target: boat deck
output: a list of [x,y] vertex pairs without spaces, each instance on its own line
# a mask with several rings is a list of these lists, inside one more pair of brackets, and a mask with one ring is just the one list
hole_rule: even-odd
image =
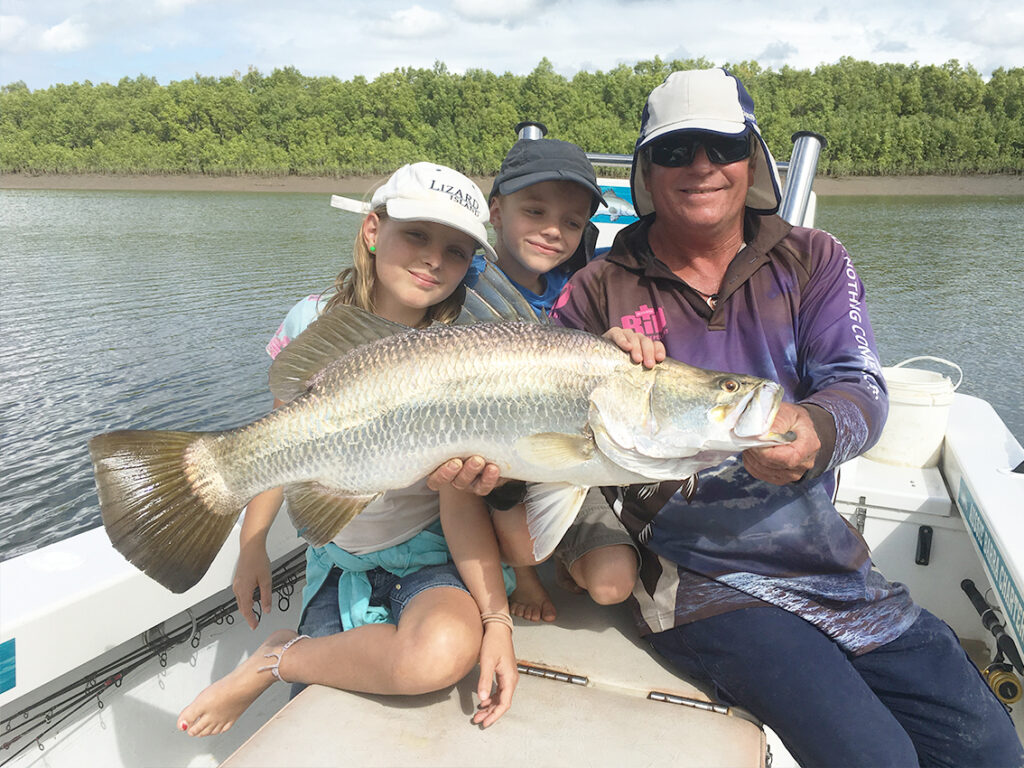
[[[548,677],[522,672],[511,710],[486,731],[473,725],[475,672],[450,689],[419,697],[371,696],[312,686],[295,698],[222,764],[227,768],[288,765],[313,766],[336,764],[339,760],[358,765],[476,766],[481,765],[535,766],[557,764],[588,765],[764,766],[765,734],[749,715],[736,709],[714,711],[707,695],[674,675],[638,640],[625,607],[597,609],[587,596],[570,595],[556,587],[551,591],[560,615],[555,624],[537,624],[516,619],[515,642],[519,664],[548,671]],[[651,691],[678,697],[682,704],[648,699]]]

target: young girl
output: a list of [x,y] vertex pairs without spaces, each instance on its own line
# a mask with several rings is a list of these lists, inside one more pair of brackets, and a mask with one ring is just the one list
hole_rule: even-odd
[[[202,692],[179,716],[178,727],[196,737],[224,733],[259,695],[277,680],[379,694],[420,694],[445,688],[464,678],[479,661],[479,708],[472,721],[488,727],[508,709],[518,676],[512,641],[505,579],[487,509],[479,497],[448,486],[432,492],[423,480],[408,488],[387,493],[370,504],[325,547],[307,549],[307,577],[299,632],[284,630],[272,634],[249,660]],[[389,320],[415,327],[454,320],[464,298],[463,282],[476,250],[495,258],[486,236],[487,202],[478,187],[462,174],[430,162],[403,166],[374,194],[370,205],[344,198],[332,197],[332,205],[366,214],[355,242],[353,267],[338,275],[335,293],[324,303],[315,295],[297,303],[267,348],[272,358],[322,312],[338,302],[356,305]],[[241,612],[253,629],[258,623],[252,607],[253,589],[259,586],[263,611],[270,609],[271,583],[265,537],[282,504],[283,490],[275,489],[256,496],[247,507],[240,535],[240,554],[233,587]]]

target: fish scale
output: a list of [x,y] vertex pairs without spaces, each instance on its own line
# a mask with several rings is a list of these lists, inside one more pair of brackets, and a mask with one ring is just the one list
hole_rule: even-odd
[[[239,497],[254,494],[254,478],[277,485],[314,480],[355,493],[376,491],[386,484],[409,485],[446,459],[481,445],[491,450],[487,455],[513,477],[523,464],[510,445],[517,437],[541,431],[583,434],[586,423],[589,393],[603,377],[620,368],[633,367],[617,348],[592,336],[541,326],[515,323],[499,326],[467,326],[439,328],[382,340],[371,355],[354,355],[342,359],[323,372],[307,397],[289,404],[253,425],[219,445],[226,482]],[[251,447],[269,444],[272,433],[292,435],[273,455],[262,455]],[[595,360],[597,350],[605,364],[584,370],[579,360]],[[370,379],[367,370],[383,372]]]

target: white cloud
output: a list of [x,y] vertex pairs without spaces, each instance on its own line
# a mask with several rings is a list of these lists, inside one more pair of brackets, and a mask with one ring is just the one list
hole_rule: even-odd
[[789,42],[777,41],[768,45],[755,59],[763,65],[770,64],[775,65],[783,63],[798,52],[797,48]]
[[23,17],[6,15],[0,15],[0,46],[7,48],[13,48],[15,44],[28,28],[29,24]]
[[44,31],[40,38],[40,48],[45,51],[66,52],[72,52],[84,48],[88,43],[88,25],[69,18],[59,24]]
[[73,18],[68,18],[56,25],[46,27],[22,16],[5,15],[0,17],[0,42],[6,54],[32,52],[43,52],[56,54],[71,53],[85,48],[89,44],[88,25]]
[[155,4],[156,10],[165,14],[176,14],[180,13],[189,7],[201,1],[202,0],[158,0]]
[[1004,9],[999,13],[990,7],[981,7],[954,19],[950,19],[941,31],[952,38],[969,42],[981,47],[1008,46],[1019,51],[1024,47],[1024,8]]
[[436,34],[445,29],[447,25],[441,13],[426,9],[419,5],[415,5],[409,8],[395,11],[385,20],[374,22],[375,33],[381,36],[408,39],[425,38]]
[[482,23],[499,24],[509,27],[515,27],[537,18],[550,4],[539,0],[453,0],[452,7],[456,14],[469,21]]
[[884,53],[905,53],[912,50],[910,44],[904,41],[889,39],[881,39],[873,46],[873,51]]

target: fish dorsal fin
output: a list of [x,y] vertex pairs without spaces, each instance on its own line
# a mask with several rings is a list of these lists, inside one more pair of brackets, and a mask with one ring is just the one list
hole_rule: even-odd
[[289,516],[300,535],[315,547],[324,546],[334,538],[340,530],[359,514],[366,506],[382,494],[358,495],[347,495],[316,482],[305,482],[286,485],[284,489],[285,498],[288,503]]
[[563,483],[528,484],[525,502],[528,528],[533,544],[533,553],[536,560],[541,561],[551,554],[575,519],[585,499],[589,488]]
[[342,357],[358,346],[410,330],[406,326],[386,320],[357,307],[338,303],[312,323],[279,353],[270,368],[270,388],[277,399],[287,402],[306,391],[312,378],[332,362]]
[[457,324],[469,324],[485,322],[503,322],[515,321],[539,323],[547,322],[545,318],[538,316],[535,310],[501,270],[487,261],[483,270],[479,271],[476,281],[471,287],[467,287],[466,296],[461,313],[456,321]]

